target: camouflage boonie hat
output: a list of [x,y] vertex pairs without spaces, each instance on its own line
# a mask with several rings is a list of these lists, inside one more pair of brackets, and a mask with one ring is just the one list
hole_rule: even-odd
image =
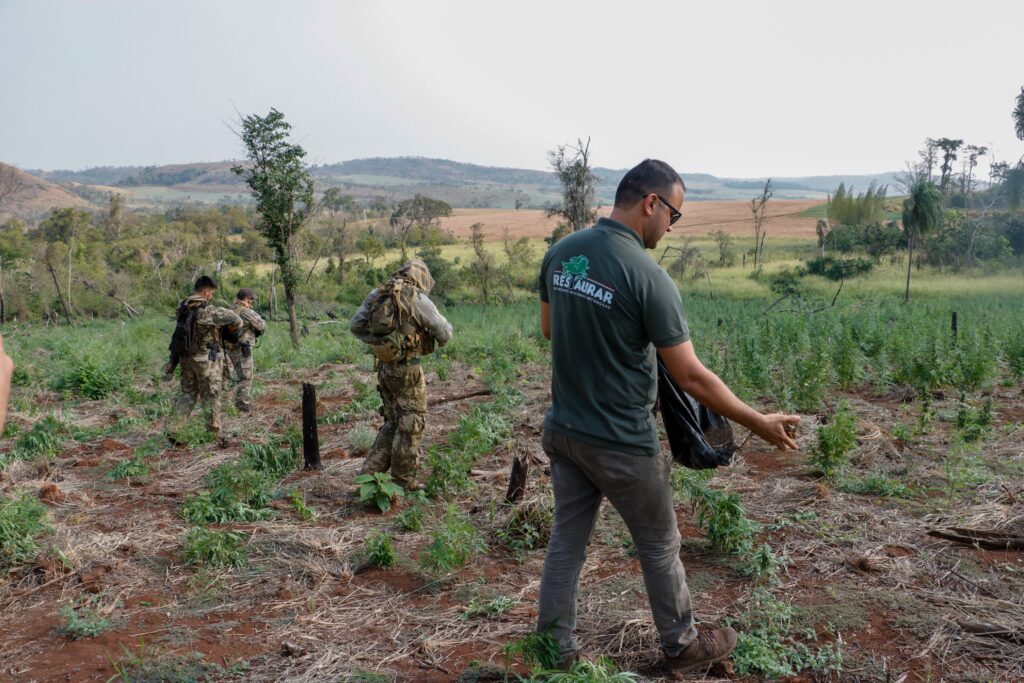
[[255,294],[253,290],[249,288],[241,288],[236,295],[236,299],[241,300],[247,299],[251,300],[255,300]]

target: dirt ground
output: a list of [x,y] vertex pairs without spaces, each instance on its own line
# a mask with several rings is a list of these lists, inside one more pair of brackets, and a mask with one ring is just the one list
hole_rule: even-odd
[[[523,368],[524,401],[513,413],[514,438],[479,460],[470,475],[477,487],[457,502],[489,541],[492,550],[449,577],[429,577],[414,561],[430,540],[427,532],[401,532],[394,522],[398,509],[383,515],[361,505],[349,495],[362,458],[351,446],[352,429],[378,426],[372,415],[350,423],[320,425],[323,472],[294,472],[280,486],[299,490],[317,517],[305,522],[277,500],[278,517],[268,521],[220,526],[245,532],[252,563],[241,570],[209,570],[184,564],[181,537],[190,525],[179,515],[182,502],[199,487],[206,471],[239,455],[238,444],[252,424],[274,424],[277,432],[298,421],[297,380],[268,381],[252,416],[228,416],[225,426],[239,435],[233,448],[168,449],[151,460],[151,473],[141,481],[109,480],[108,470],[162,424],[69,448],[53,461],[13,464],[0,475],[0,487],[33,489],[49,508],[71,570],[56,563],[12,572],[0,580],[0,681],[105,681],[118,674],[115,665],[134,660],[178,666],[194,657],[221,667],[212,679],[259,681],[343,681],[363,670],[397,681],[495,680],[461,677],[473,661],[500,668],[504,646],[532,631],[544,549],[515,553],[496,541],[511,459],[519,454],[531,462],[528,497],[550,495],[539,441],[548,392],[542,368]],[[840,493],[811,474],[805,452],[782,455],[763,450],[753,438],[713,485],[741,493],[749,515],[762,525],[761,537],[788,560],[776,593],[798,606],[808,639],[842,643],[845,670],[830,681],[1020,681],[1024,672],[1023,641],[967,634],[957,620],[990,621],[1024,629],[1024,565],[1021,552],[985,550],[928,537],[927,528],[944,526],[1005,527],[1024,520],[1024,486],[1011,478],[975,486],[951,512],[939,487],[908,499]],[[585,656],[609,655],[624,669],[650,672],[658,654],[640,570],[619,517],[605,505],[582,577],[578,633]],[[856,468],[938,481],[951,426],[939,421],[928,434],[907,445],[892,435],[897,420],[912,420],[918,408],[898,394],[850,396],[859,421]],[[684,541],[681,553],[700,620],[711,623],[741,616],[750,600],[752,581],[710,549],[688,506],[680,499],[677,510]],[[474,369],[456,365],[446,381],[427,375],[432,408],[425,444],[444,442],[474,403],[488,400],[482,380]],[[1018,387],[996,389],[997,426],[985,450],[1019,468],[1024,458],[1024,432],[1018,423],[1024,398]],[[72,640],[58,632],[60,607],[87,599],[111,619],[111,627],[97,637]],[[109,424],[140,411],[99,400],[62,407],[58,395],[41,396],[77,424]],[[367,537],[380,529],[394,535],[399,561],[393,568],[361,570],[357,559]],[[511,607],[497,615],[466,618],[466,608],[499,596],[510,598]],[[373,382],[369,372],[353,366],[323,366],[316,376]],[[354,398],[351,388],[322,394],[321,415],[341,409]],[[812,444],[820,416],[807,415],[798,438],[804,450]],[[726,668],[698,680],[736,679]],[[942,397],[933,404],[938,413],[951,410],[952,400]]]
[[[452,216],[441,220],[442,229],[453,231],[457,238],[466,239],[470,234],[470,226],[482,222],[487,240],[501,240],[506,229],[511,237],[543,238],[549,236],[557,223],[557,218],[549,218],[539,210],[477,209],[455,209]],[[700,237],[719,229],[731,234],[747,235],[752,232],[750,203],[743,201],[692,201],[684,204],[682,217],[673,230],[673,234]],[[805,210],[821,204],[821,200],[772,200],[769,204],[764,225],[772,237],[815,237],[816,219],[798,215]],[[607,217],[612,207],[603,207],[599,214]]]

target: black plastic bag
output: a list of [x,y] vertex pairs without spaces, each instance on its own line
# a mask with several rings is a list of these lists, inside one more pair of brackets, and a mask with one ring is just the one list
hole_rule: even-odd
[[679,464],[692,469],[710,469],[730,464],[735,448],[732,428],[729,421],[701,404],[678,387],[660,357],[658,362],[659,396],[660,410],[673,457]]

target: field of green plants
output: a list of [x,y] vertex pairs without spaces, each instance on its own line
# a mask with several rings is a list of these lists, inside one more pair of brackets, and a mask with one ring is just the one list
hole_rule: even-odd
[[[575,681],[658,680],[656,637],[629,534],[613,510],[604,508],[581,580],[579,635],[586,661],[555,675],[550,638],[532,633],[540,571],[551,522],[551,496],[539,434],[548,398],[549,353],[537,325],[537,303],[520,289],[508,301],[487,306],[451,300],[444,310],[456,329],[453,341],[424,362],[431,404],[423,455],[426,492],[408,495],[384,476],[356,477],[379,423],[372,358],[346,330],[360,288],[353,285],[350,300],[331,303],[332,316],[306,320],[301,351],[291,349],[285,322],[273,322],[256,351],[255,413],[225,412],[232,446],[218,449],[197,415],[175,448],[164,435],[176,386],[160,378],[172,321],[151,314],[141,320],[83,322],[73,327],[20,324],[2,330],[17,367],[9,423],[0,441],[0,654],[0,677],[14,680]],[[715,472],[674,471],[684,562],[700,620],[735,626],[742,636],[730,664],[707,674],[712,680],[999,681],[1024,680],[1024,563],[1019,550],[990,540],[1024,538],[1024,279],[1018,270],[975,276],[918,271],[910,304],[901,303],[903,270],[893,263],[843,285],[810,275],[781,297],[772,277],[791,264],[777,257],[758,279],[738,265],[679,282],[698,356],[755,406],[802,414],[798,453],[777,454],[739,428],[735,464]],[[300,382],[317,384],[323,471],[301,471]],[[517,457],[530,465],[526,497],[515,505],[504,502],[510,466]]]

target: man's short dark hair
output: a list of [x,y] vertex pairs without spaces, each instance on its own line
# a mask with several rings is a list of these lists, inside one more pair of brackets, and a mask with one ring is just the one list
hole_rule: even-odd
[[684,182],[677,172],[668,164],[662,161],[654,159],[646,159],[631,169],[624,175],[617,188],[614,203],[616,207],[628,208],[634,205],[644,197],[652,193],[667,196],[676,184],[680,184],[685,192],[686,187]]
[[212,278],[206,275],[202,275],[195,281],[194,290],[197,292],[206,289],[217,289],[217,284]]

